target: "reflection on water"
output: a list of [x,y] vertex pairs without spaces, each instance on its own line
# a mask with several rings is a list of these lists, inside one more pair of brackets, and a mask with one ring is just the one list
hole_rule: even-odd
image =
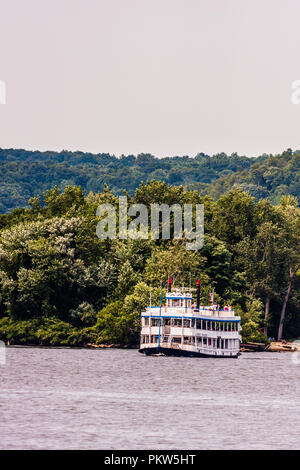
[[7,348],[6,353],[6,365],[0,365],[0,449],[252,449],[296,449],[300,447],[300,420],[299,389],[300,365],[293,364],[290,353],[245,353],[238,359],[147,357],[133,350],[44,349],[37,348]]

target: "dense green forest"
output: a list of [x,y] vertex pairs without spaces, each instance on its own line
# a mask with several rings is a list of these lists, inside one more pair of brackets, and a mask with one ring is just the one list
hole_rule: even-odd
[[215,198],[235,187],[239,187],[254,196],[256,200],[267,198],[277,205],[282,195],[292,195],[300,199],[300,151],[293,152],[289,149],[279,155],[256,159],[249,169],[240,170],[231,174],[225,175],[221,175],[219,179],[212,184],[206,185],[197,183],[189,187],[192,189],[197,189],[203,194],[209,194]]
[[216,199],[222,194],[236,187],[240,187],[258,199],[269,198],[273,203],[278,203],[282,195],[292,195],[300,198],[300,151],[293,152],[289,150],[277,156],[263,155],[256,158],[250,158],[233,154],[229,156],[223,153],[210,156],[200,153],[193,158],[188,156],[183,157],[157,158],[149,154],[132,155],[117,157],[107,154],[97,154],[65,151],[59,152],[46,152],[9,149],[0,149],[0,213],[6,213],[17,207],[26,207],[29,199],[57,185],[61,191],[68,185],[82,186],[86,195],[91,191],[102,192],[106,183],[116,195],[121,194],[124,188],[131,196],[141,183],[153,180],[163,181],[176,186],[182,185],[188,189],[196,189],[202,195],[210,195]]
[[[203,196],[197,191],[159,181],[145,183],[141,183],[129,198],[129,203],[142,203],[148,206],[152,203],[166,204],[203,203],[205,207],[205,244],[200,251],[186,251],[185,240],[119,240],[99,240],[96,235],[96,225],[100,218],[95,215],[98,204],[106,202],[118,207],[118,195],[106,186],[99,192],[86,192],[79,186],[67,185],[63,190],[56,187],[44,191],[43,197],[30,197],[27,207],[0,216],[0,339],[16,344],[65,345],[109,344],[134,345],[138,343],[140,311],[148,304],[151,291],[152,303],[159,302],[159,287],[161,279],[165,290],[168,276],[176,279],[176,284],[182,286],[201,278],[201,304],[209,303],[209,293],[214,289],[216,303],[233,305],[242,318],[243,341],[267,341],[268,337],[298,338],[300,334],[300,210],[297,198],[290,195],[281,197],[276,205],[265,199],[257,199],[248,192],[235,188],[215,199],[208,195]],[[33,153],[29,162],[23,159],[18,165],[15,157],[9,164],[23,178],[20,168],[31,168],[33,181],[38,178],[34,173]],[[59,166],[60,170],[65,169],[67,182],[70,167],[75,172],[87,167],[77,161],[79,154],[68,154],[76,163]],[[291,154],[281,172],[290,170],[300,156]],[[198,166],[198,160],[211,161],[205,155],[195,160],[183,159],[182,165]],[[52,174],[45,163],[43,182],[50,184]],[[256,168],[266,167],[273,159],[263,159]],[[242,158],[239,164],[247,167],[249,160]],[[41,155],[37,155],[37,168],[41,168]],[[282,157],[276,157],[278,167]],[[28,192],[38,192],[29,186]],[[233,156],[230,165],[239,157]],[[108,167],[112,157],[107,156]],[[247,174],[255,169],[253,164]],[[137,167],[138,157],[132,169]],[[16,188],[20,184],[15,177]],[[82,160],[88,157],[82,154]]]

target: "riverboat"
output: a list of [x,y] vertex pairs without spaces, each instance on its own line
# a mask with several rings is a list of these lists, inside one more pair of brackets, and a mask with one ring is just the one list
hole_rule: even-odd
[[193,304],[193,297],[190,289],[171,288],[172,282],[169,278],[167,292],[164,306],[161,301],[159,306],[149,306],[141,314],[141,331],[139,352],[149,355],[163,355],[198,357],[237,358],[240,354],[241,330],[240,317],[235,315],[234,310],[229,306],[222,307],[213,304],[213,293],[211,297],[212,302],[210,306],[200,306],[200,280],[197,281],[197,298],[196,305]]

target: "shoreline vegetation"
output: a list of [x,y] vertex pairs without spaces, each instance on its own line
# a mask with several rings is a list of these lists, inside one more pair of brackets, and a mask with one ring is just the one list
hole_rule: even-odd
[[[293,342],[282,342],[272,341],[266,345],[263,343],[249,343],[241,344],[240,351],[244,353],[251,352],[291,352],[300,351],[300,344],[293,344]],[[21,345],[17,344],[10,344],[9,342],[5,346],[9,348],[39,348],[62,349],[66,348],[71,349],[121,349],[126,350],[131,349],[138,350],[140,345],[130,345],[110,344],[88,344],[81,346],[49,346],[43,345],[25,344]]]
[[88,344],[80,346],[66,346],[52,345],[26,344],[10,344],[9,342],[5,344],[5,347],[10,348],[35,348],[58,349],[63,349],[67,348],[68,349],[122,349],[126,350],[131,349],[137,350],[139,349],[139,345],[123,345],[123,346],[119,344]]
[[[267,346],[272,338],[289,340],[300,338],[300,211],[298,198],[291,195],[282,195],[276,204],[267,199],[258,199],[240,187],[233,187],[217,199],[194,190],[155,180],[140,184],[131,196],[124,191],[129,204],[143,204],[150,209],[150,204],[204,204],[205,230],[204,246],[198,251],[186,250],[186,239],[173,239],[174,223],[172,215],[170,240],[152,239],[150,229],[148,239],[132,240],[109,239],[101,240],[96,237],[96,226],[100,219],[95,214],[99,204],[110,203],[118,212],[119,197],[105,185],[102,192],[86,194],[80,186],[67,185],[63,190],[55,187],[29,199],[28,207],[15,209],[9,213],[0,215],[0,340],[10,344],[52,346],[119,345],[123,347],[135,346],[139,343],[140,313],[149,303],[150,294],[153,305],[160,305],[160,284],[162,280],[164,298],[168,278],[172,278],[175,286],[195,285],[196,279],[201,278],[200,304],[207,305],[210,301],[210,293],[214,290],[215,303],[222,306],[230,304],[241,317],[242,343],[262,343]],[[289,154],[291,162],[299,155]],[[128,223],[134,218],[128,216]]]

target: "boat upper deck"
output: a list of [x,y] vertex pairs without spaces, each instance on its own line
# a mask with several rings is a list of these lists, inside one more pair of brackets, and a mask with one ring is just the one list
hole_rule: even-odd
[[193,298],[191,292],[181,292],[179,289],[172,292],[167,292],[165,299],[165,304],[160,306],[148,306],[140,316],[151,316],[156,317],[160,316],[167,317],[177,317],[192,318],[229,321],[240,321],[240,317],[235,315],[234,311],[229,305],[222,309],[217,305],[203,306],[199,305],[199,308],[193,304]]
[[198,309],[190,307],[182,307],[152,306],[146,308],[144,312],[142,312],[141,316],[150,316],[157,317],[161,316],[166,317],[180,317],[191,318],[212,319],[228,321],[240,321],[240,317],[235,315],[234,310],[227,310],[221,309],[219,310],[204,306],[202,306]]

